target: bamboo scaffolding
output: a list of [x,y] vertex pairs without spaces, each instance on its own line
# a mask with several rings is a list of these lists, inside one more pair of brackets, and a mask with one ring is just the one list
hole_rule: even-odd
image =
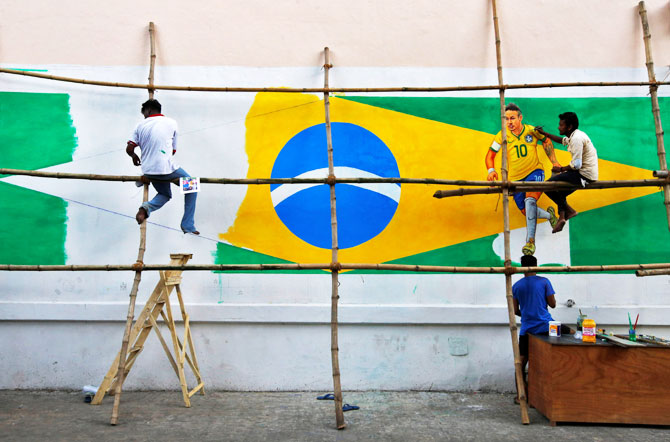
[[[657,154],[661,171],[667,171],[666,153],[664,146],[663,131],[657,92],[658,86],[654,85],[650,85],[650,92],[652,108],[656,132],[657,146]],[[639,1],[639,14],[641,19],[643,31],[643,38],[645,47],[646,63],[649,81],[654,82],[656,81],[651,45],[651,35],[644,1]],[[670,230],[670,185],[664,185],[664,203],[666,210],[666,214],[668,221],[668,227]]]
[[649,86],[653,85],[660,86],[670,85],[670,82],[659,81],[653,82],[629,81],[607,82],[581,82],[505,84],[497,85],[457,86],[433,87],[388,87],[366,88],[359,87],[313,88],[254,87],[221,87],[199,86],[159,85],[99,81],[52,75],[35,72],[21,71],[5,68],[0,68],[0,73],[25,76],[51,80],[96,86],[143,89],[202,92],[249,92],[310,93],[352,93],[356,92],[365,93],[394,92],[445,92],[523,89],[581,87],[616,87]]
[[[509,182],[508,189],[513,192],[516,191],[526,192],[533,191],[543,191],[559,189],[586,190],[595,190],[617,188],[658,187],[662,187],[666,185],[670,182],[666,177],[661,179],[625,180],[607,180],[590,183],[583,187],[562,182],[552,182],[548,181],[544,182]],[[497,182],[493,182],[492,187],[486,188],[464,188],[448,190],[440,190],[435,192],[433,196],[438,199],[450,197],[471,195],[492,194],[501,193],[505,185]],[[560,186],[553,185],[560,183]]]
[[[516,321],[512,296],[512,280],[509,271],[511,267],[510,234],[509,205],[508,158],[507,133],[505,111],[505,90],[501,88],[499,92],[500,96],[500,109],[502,144],[502,164],[501,168],[503,185],[502,187],[504,231],[504,256],[506,295],[509,319],[509,325],[513,349],[515,373],[522,422],[525,426],[530,423],[528,412],[528,405],[518,340]],[[492,8],[495,37],[497,68],[499,85],[503,85],[503,77],[501,51],[501,44],[496,4],[496,0],[492,0]]]
[[[328,182],[330,189],[331,226],[332,246],[331,269],[331,356],[334,391],[334,401],[337,430],[346,428],[342,407],[343,402],[342,395],[339,362],[338,323],[338,302],[339,298],[338,261],[338,239],[335,184],[333,150],[330,111],[329,93],[324,91],[324,103],[328,158],[328,167],[329,171]],[[324,47],[324,89],[329,88],[329,71],[332,66],[330,62],[329,47]]]
[[[601,265],[560,266],[518,267],[499,267],[493,266],[485,267],[449,266],[387,264],[360,263],[338,263],[337,270],[361,270],[442,273],[493,274],[503,274],[507,272],[513,274],[528,272],[547,273],[584,273],[626,271],[662,269],[670,269],[670,263]],[[176,270],[183,271],[267,271],[286,270],[301,271],[324,270],[332,270],[332,263],[280,264],[191,264],[182,266],[165,264],[137,264],[93,265],[20,265],[4,264],[0,265],[0,271],[136,271],[140,269],[144,271]]]
[[150,47],[150,67],[148,80],[149,82],[148,93],[149,91],[149,99],[154,99],[154,81],[155,61],[156,57],[155,42],[155,27],[153,22],[149,22]]
[[[117,379],[113,409],[110,423],[115,426],[118,422],[118,414],[123,383],[125,379],[127,354],[134,313],[135,306],[138,288],[141,280],[142,269],[139,266],[136,270],[133,285],[129,297],[129,304],[122,344],[119,359]],[[140,243],[138,251],[137,264],[143,263],[144,255],[146,248],[146,218],[140,227]],[[149,186],[145,183],[143,187],[143,202],[148,201],[148,190]]]
[[[502,181],[457,180],[447,179],[386,177],[370,178],[349,177],[345,178],[334,178],[335,183],[349,184],[382,183],[415,184],[483,187],[486,189],[461,189],[436,191],[433,197],[438,198],[475,194],[501,193],[501,188],[507,186],[511,191],[516,190],[531,191],[536,190],[541,191],[561,189],[583,190],[628,187],[661,187],[670,183],[670,179],[665,171],[654,171],[654,177],[658,172],[660,179],[626,180],[609,180],[597,181],[582,188],[565,182],[538,182],[510,181],[506,184]],[[138,182],[143,177],[136,175],[119,175],[87,174],[0,168],[0,174],[30,176],[45,178],[86,180],[93,181]],[[210,184],[245,185],[296,184],[329,184],[331,178],[228,178],[202,177],[199,182]]]
[[[128,311],[122,344],[119,356],[119,361],[117,373],[117,379],[114,402],[110,424],[115,426],[118,422],[118,416],[123,383],[127,372],[126,368],[128,348],[134,315],[135,306],[138,288],[140,283],[142,270],[139,267],[136,271],[132,289],[130,295]],[[140,243],[138,249],[138,253],[137,264],[143,264],[144,256],[146,249],[146,231],[147,221],[145,219],[140,226]],[[150,62],[149,83],[153,85],[154,77],[155,53],[154,37],[153,33],[154,29],[154,24],[150,21],[149,29],[151,49]],[[148,191],[149,187],[148,183],[144,183],[143,188],[143,202],[148,202]],[[153,90],[149,88],[149,99],[153,98]]]
[[654,270],[637,270],[636,272],[636,276],[640,277],[651,276],[659,276],[670,275],[670,269],[656,269]]

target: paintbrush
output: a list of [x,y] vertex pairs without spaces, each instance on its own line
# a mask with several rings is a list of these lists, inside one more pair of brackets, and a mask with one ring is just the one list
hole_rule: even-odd
[[636,317],[636,320],[634,325],[633,328],[634,332],[636,329],[639,317],[639,312]]

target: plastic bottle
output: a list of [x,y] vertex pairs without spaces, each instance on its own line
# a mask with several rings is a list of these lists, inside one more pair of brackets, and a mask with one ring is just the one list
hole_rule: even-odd
[[596,343],[596,322],[592,319],[584,318],[582,325],[582,341],[585,342]]

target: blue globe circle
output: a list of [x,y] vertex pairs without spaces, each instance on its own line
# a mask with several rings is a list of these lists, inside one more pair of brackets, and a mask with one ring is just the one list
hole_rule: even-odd
[[[395,214],[400,197],[400,184],[335,184],[338,226],[338,242],[341,249],[354,247],[375,237],[384,230]],[[330,190],[328,185],[275,184],[270,187],[274,209],[281,220],[291,232],[306,242],[319,248],[330,249],[332,245],[330,216]],[[399,177],[399,172],[396,160],[391,152],[381,139],[367,129],[351,123],[331,123],[335,173],[336,177]],[[328,165],[327,142],[325,124],[319,124],[303,130],[289,140],[277,156],[271,174],[272,178],[318,177],[323,178],[328,177]]]

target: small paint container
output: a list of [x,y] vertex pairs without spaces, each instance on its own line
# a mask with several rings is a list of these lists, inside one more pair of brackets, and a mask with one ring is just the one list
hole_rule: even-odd
[[560,337],[561,335],[561,322],[559,321],[550,321],[549,324],[549,336],[554,337]]

